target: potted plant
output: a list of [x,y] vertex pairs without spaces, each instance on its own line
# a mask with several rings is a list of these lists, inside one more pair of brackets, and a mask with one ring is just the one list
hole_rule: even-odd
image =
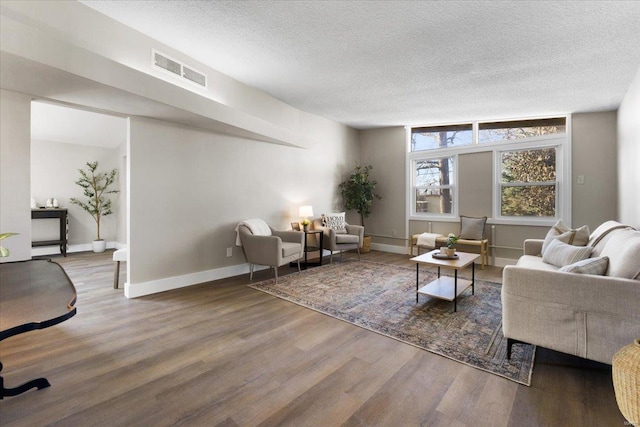
[[440,248],[440,252],[445,255],[451,257],[455,256],[455,246],[457,242],[460,239],[453,233],[449,233],[446,240],[445,245]]
[[101,238],[100,231],[101,221],[102,217],[112,214],[111,205],[112,202],[108,195],[120,192],[109,188],[115,181],[118,171],[114,169],[109,172],[98,172],[98,161],[86,163],[88,170],[79,169],[80,177],[75,183],[83,189],[83,193],[87,200],[83,201],[76,198],[71,198],[70,202],[79,206],[93,217],[96,223],[96,240],[93,241],[93,252],[103,252],[106,248],[106,241]]
[[[339,185],[340,192],[345,202],[346,209],[351,210],[356,210],[360,215],[361,219],[361,223],[364,227],[364,219],[370,215],[374,198],[380,200],[381,196],[375,193],[375,188],[378,182],[370,180],[369,175],[374,166],[369,165],[362,167],[356,163],[355,169],[348,179]],[[371,236],[365,236],[361,253],[368,253],[370,249]]]

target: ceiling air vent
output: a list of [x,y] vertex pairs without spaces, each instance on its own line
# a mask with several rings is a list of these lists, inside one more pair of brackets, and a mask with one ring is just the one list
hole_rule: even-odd
[[206,87],[206,75],[187,67],[188,66],[183,66],[183,76],[184,78],[204,87]]
[[182,80],[185,80],[204,88],[207,88],[207,76],[203,73],[199,72],[188,66],[152,48],[152,67],[168,72]]

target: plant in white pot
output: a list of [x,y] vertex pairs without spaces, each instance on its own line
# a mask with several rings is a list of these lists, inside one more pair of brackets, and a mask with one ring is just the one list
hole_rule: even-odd
[[111,208],[112,202],[108,195],[120,192],[109,188],[114,184],[117,174],[117,169],[114,169],[109,172],[98,172],[98,161],[86,163],[88,170],[79,169],[80,177],[75,183],[83,189],[83,193],[86,198],[85,202],[76,198],[71,198],[70,202],[79,206],[85,211],[90,214],[96,223],[96,240],[93,241],[93,252],[104,252],[106,248],[106,241],[101,238],[101,218],[113,213]]
[[[378,182],[370,180],[369,175],[374,166],[369,165],[363,167],[356,164],[354,171],[347,180],[339,184],[339,189],[344,200],[346,209],[351,210],[356,210],[360,215],[361,219],[361,223],[364,227],[364,219],[370,215],[374,198],[379,200],[383,198],[374,191]],[[365,253],[370,251],[371,236],[365,236],[363,247],[360,252]]]

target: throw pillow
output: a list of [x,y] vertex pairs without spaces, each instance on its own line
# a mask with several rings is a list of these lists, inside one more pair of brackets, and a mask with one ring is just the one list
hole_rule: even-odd
[[572,229],[566,226],[562,221],[558,221],[555,225],[551,227],[544,240],[541,252],[543,256],[550,242],[555,239],[561,236],[564,238],[561,240],[568,244],[576,246],[585,246],[589,240],[589,230],[587,224],[577,229]]
[[604,275],[606,271],[608,266],[609,258],[605,256],[605,257],[588,258],[563,267],[558,271],[566,272],[582,274],[599,275]]
[[336,233],[346,233],[345,211],[341,213],[322,214],[323,227],[334,229]]
[[551,241],[543,254],[543,261],[546,263],[561,267],[567,266],[589,257],[593,248],[586,246],[574,246],[555,239]]
[[484,239],[484,231],[487,218],[486,216],[477,218],[475,217],[460,216],[461,222],[461,227],[459,237],[460,239],[475,240],[480,240]]

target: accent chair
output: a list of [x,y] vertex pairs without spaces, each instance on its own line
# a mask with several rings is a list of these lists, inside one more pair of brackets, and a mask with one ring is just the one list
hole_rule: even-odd
[[250,280],[252,280],[254,268],[254,265],[266,265],[274,268],[276,284],[278,277],[278,267],[286,264],[290,262],[297,262],[299,273],[300,271],[300,259],[304,254],[304,233],[297,231],[279,231],[274,229],[268,225],[261,219],[253,219],[240,222],[236,228],[237,237],[236,244],[242,247],[245,256],[250,266]]

